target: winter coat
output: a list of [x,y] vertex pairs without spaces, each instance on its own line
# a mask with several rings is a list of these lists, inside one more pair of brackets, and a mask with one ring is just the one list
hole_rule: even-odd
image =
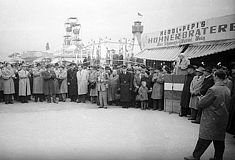
[[2,69],[0,69],[0,91],[3,91],[3,83],[4,81],[2,77]]
[[191,96],[190,100],[189,107],[197,110],[198,108],[198,104],[200,92],[201,87],[204,80],[204,76],[194,76],[194,77],[190,85],[190,90]]
[[199,94],[204,96],[208,90],[208,89],[214,85],[214,79],[212,75],[209,76],[204,78],[204,80],[200,89]]
[[118,85],[119,75],[113,76],[115,75],[111,74],[108,82],[108,101],[113,101],[117,99],[116,95],[117,93]]
[[181,59],[183,60],[177,59],[175,67],[175,74],[178,75],[186,75],[188,73],[187,70],[188,66],[190,63],[191,62],[187,59],[185,58]]
[[198,104],[198,108],[202,108],[202,113],[199,132],[199,137],[203,139],[209,140],[213,140],[224,141],[225,139],[226,128],[228,123],[229,113],[228,111],[230,102],[230,90],[225,86],[223,82],[216,82],[215,85],[208,90],[205,96],[202,97]]
[[56,90],[56,94],[59,94],[60,92],[60,88],[59,84],[58,80],[59,82],[58,78],[60,71],[60,70],[55,68],[54,70],[56,77],[54,80],[55,90]]
[[233,75],[232,84],[231,95],[231,99],[229,113],[229,121],[228,125],[227,132],[232,134],[235,135],[235,75]]
[[13,69],[10,69],[5,67],[4,69],[3,67],[2,74],[3,82],[3,86],[4,94],[14,94],[15,92],[15,88],[13,78],[15,78],[15,74]]
[[109,77],[107,73],[103,72],[99,72],[98,77],[97,86],[97,90],[100,91],[104,91],[102,92],[107,91],[108,85],[108,81]]
[[152,82],[154,82],[152,92],[151,98],[154,99],[163,99],[164,85],[164,75],[161,73],[154,73],[153,77],[152,78]]
[[138,100],[143,101],[149,100],[148,99],[148,88],[146,87],[141,86],[138,91],[138,92],[140,99]]
[[188,74],[186,77],[184,84],[182,93],[181,94],[180,106],[183,108],[189,108],[189,105],[191,96],[190,89],[190,85],[193,79],[194,75],[195,74]]
[[19,96],[26,96],[31,95],[30,83],[29,78],[29,72],[22,69],[23,70],[21,70],[18,72],[19,76]]
[[64,93],[68,93],[67,77],[67,69],[63,69],[63,70],[59,72],[57,76],[59,77],[57,78],[58,80],[59,93],[61,94]]
[[88,93],[88,81],[89,75],[87,70],[82,69],[82,70],[77,72],[77,81],[78,91],[78,95],[83,95]]
[[71,96],[76,96],[78,95],[78,91],[77,78],[77,70],[75,67],[74,69],[70,69],[67,71],[67,75],[68,91],[68,95],[71,99]]
[[56,94],[55,83],[55,81],[54,81],[56,77],[56,76],[55,72],[51,70],[52,71],[44,71],[43,74],[44,81],[43,86],[43,90],[45,95],[52,95]]
[[90,86],[93,82],[95,84],[94,87],[95,88],[90,88],[90,96],[98,96],[97,86],[97,82],[98,72],[96,71],[91,71],[89,74],[89,79],[88,79]]
[[33,94],[43,94],[43,81],[44,81],[43,77],[42,73],[43,75],[43,69],[35,69],[33,72]]
[[130,102],[132,97],[131,92],[132,94],[133,81],[133,77],[131,73],[127,72],[125,73],[127,74],[121,73],[119,76],[118,86],[120,86],[120,101],[123,102]]
[[134,88],[139,88],[141,85],[141,79],[143,76],[142,77],[141,72],[139,75],[135,74],[134,77],[133,82]]

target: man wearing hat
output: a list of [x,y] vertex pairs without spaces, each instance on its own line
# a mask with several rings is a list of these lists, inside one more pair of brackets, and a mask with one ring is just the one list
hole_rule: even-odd
[[23,63],[22,68],[18,73],[19,75],[19,96],[22,103],[28,103],[28,98],[26,97],[31,95],[30,83],[29,78],[30,74],[29,73],[26,69],[27,69],[27,65],[25,63],[24,65]]
[[[203,72],[204,80],[201,87],[199,92],[197,96],[204,96],[208,90],[208,89],[214,85],[214,79],[212,73],[212,68],[210,67],[206,67],[204,71]],[[199,124],[200,122],[202,111],[199,107],[199,109],[197,115],[196,120],[192,121],[192,123],[194,123]]]
[[78,92],[77,77],[77,70],[76,65],[75,63],[71,63],[70,65],[70,69],[68,69],[67,74],[68,90],[68,96],[71,100],[72,102],[76,102],[76,101],[78,97]]
[[222,160],[225,148],[225,143],[226,129],[228,122],[229,115],[228,112],[230,100],[231,99],[230,95],[230,91],[223,82],[226,78],[226,74],[223,70],[219,70],[214,73],[214,77],[215,85],[208,89],[208,90],[205,95],[201,98],[198,104],[198,107],[202,109],[202,114],[199,132],[199,137],[197,143],[193,152],[192,156],[184,157],[185,160],[200,160],[201,157],[206,150],[208,148],[212,141],[215,149],[214,156],[213,158],[210,158],[210,160]]
[[43,75],[43,70],[40,63],[38,63],[37,65],[36,63],[36,67],[33,71],[33,93],[35,98],[35,102],[39,101],[38,100],[38,98],[41,103],[43,100],[43,77],[42,73]]
[[60,101],[65,102],[66,100],[66,95],[68,92],[67,77],[67,70],[65,66],[64,65],[60,65],[59,68],[59,72],[57,76],[58,84],[59,91],[59,95]]
[[175,74],[178,75],[185,75],[187,74],[187,70],[188,66],[190,63],[190,61],[186,58],[184,53],[180,53],[178,56],[178,60],[177,58],[176,63],[174,70]]
[[48,103],[51,103],[51,98],[52,98],[54,103],[58,103],[56,101],[56,92],[54,80],[56,78],[56,74],[55,73],[51,67],[52,66],[48,64],[45,68],[47,69],[43,72],[44,83],[43,84],[43,90],[46,97]]
[[[235,135],[235,62],[232,62],[232,68],[231,72],[232,72],[231,74],[232,78],[232,82],[233,86],[231,92],[231,98],[232,96],[231,100],[229,112],[230,116],[229,114],[229,124],[228,122],[227,132],[233,135]],[[235,136],[234,137],[235,139]]]
[[15,78],[15,74],[10,63],[6,63],[6,65],[2,70],[3,86],[5,100],[5,104],[13,104],[13,95],[15,92],[15,88],[13,79]]
[[130,106],[131,98],[132,98],[131,94],[132,92],[133,78],[129,72],[127,72],[127,68],[124,64],[122,67],[122,72],[119,77],[119,83],[118,81],[120,88],[119,87],[120,91],[120,101],[123,108],[128,108]]
[[1,61],[0,64],[0,102],[3,102],[4,100],[3,87],[3,82],[2,73],[3,65]]
[[185,116],[186,117],[189,112],[189,104],[191,96],[190,89],[190,85],[192,81],[194,76],[195,76],[195,68],[194,66],[190,64],[187,69],[188,74],[186,75],[184,84],[183,89],[181,96],[180,107],[181,105],[181,110],[179,116],[181,117]]
[[200,92],[201,87],[204,80],[204,78],[203,74],[204,68],[202,67],[198,67],[196,70],[195,74],[196,74],[193,79],[190,85],[190,90],[191,96],[189,106],[190,109],[191,107],[191,118],[190,116],[189,120],[195,120],[196,118],[197,113],[198,111],[198,107],[197,105],[199,100],[199,96],[198,96]]

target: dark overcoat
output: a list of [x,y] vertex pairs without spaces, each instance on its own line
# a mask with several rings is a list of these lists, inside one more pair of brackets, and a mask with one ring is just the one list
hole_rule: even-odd
[[202,113],[199,132],[199,137],[206,140],[213,140],[224,141],[225,139],[226,128],[228,123],[229,114],[228,109],[229,111],[230,97],[230,90],[225,85],[223,82],[216,82],[214,86],[213,86],[207,91],[206,95],[202,97],[199,101],[198,106],[198,108],[202,108]]
[[56,94],[55,81],[56,76],[55,72],[51,70],[52,71],[44,71],[43,74],[44,81],[43,86],[43,90],[45,95],[51,95]]
[[186,78],[184,83],[183,90],[181,96],[180,106],[183,108],[189,108],[189,104],[191,95],[190,90],[190,85],[193,79],[194,75],[195,74],[190,74],[186,75]]
[[200,89],[200,93],[199,94],[204,96],[208,90],[208,89],[214,85],[214,80],[213,75],[208,76],[210,77],[205,77],[201,87]]
[[231,92],[231,97],[232,97],[231,99],[229,113],[229,119],[228,128],[227,132],[232,134],[235,135],[235,77],[233,77],[232,83],[233,81],[233,86]]
[[122,73],[119,75],[119,79],[120,93],[120,101],[123,102],[129,102],[133,99],[130,98],[132,98],[131,94],[132,92],[133,80],[133,76],[130,74],[132,73],[126,72],[126,74]]
[[68,94],[69,98],[71,96],[76,96],[78,95],[78,91],[77,78],[77,69],[70,69],[67,71],[67,75],[68,89]]

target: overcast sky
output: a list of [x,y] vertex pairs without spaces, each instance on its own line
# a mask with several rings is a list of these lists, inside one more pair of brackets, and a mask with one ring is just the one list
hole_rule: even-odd
[[20,52],[30,50],[45,50],[46,42],[49,42],[52,50],[57,50],[61,48],[63,43],[64,28],[64,24],[67,18],[72,17],[77,17],[82,26],[81,30],[82,38],[85,43],[92,39],[96,40],[100,37],[109,37],[116,41],[123,37],[131,38],[131,26],[137,18],[137,13],[139,12],[143,15],[142,20],[144,27],[144,32],[147,33],[178,26],[200,20],[232,14],[235,14],[234,0],[0,0],[0,55],[5,56],[14,52]]

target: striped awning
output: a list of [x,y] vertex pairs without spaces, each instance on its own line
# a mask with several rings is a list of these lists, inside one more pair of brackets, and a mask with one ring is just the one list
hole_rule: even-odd
[[135,56],[138,58],[148,59],[151,60],[168,61],[175,61],[183,49],[183,47],[166,47],[162,48],[148,49],[142,51],[138,54]]
[[184,52],[186,57],[190,59],[209,55],[214,54],[225,51],[230,50],[235,48],[235,40],[231,41],[223,41],[206,43],[197,45],[189,46],[185,52]]

